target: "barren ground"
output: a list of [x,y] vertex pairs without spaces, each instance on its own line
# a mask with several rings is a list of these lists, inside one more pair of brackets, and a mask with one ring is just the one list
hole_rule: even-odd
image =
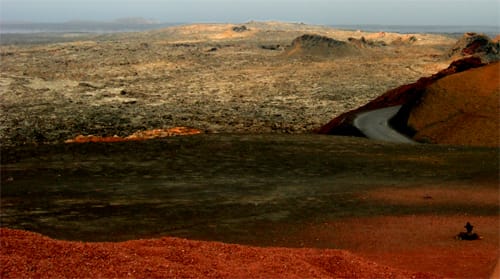
[[[246,25],[249,31],[235,32],[231,24],[181,26],[142,33],[75,37],[73,42],[46,44],[1,46],[0,84],[1,100],[0,137],[3,144],[14,145],[28,143],[60,142],[78,135],[120,136],[129,135],[139,130],[185,126],[211,133],[219,132],[230,133],[304,133],[316,129],[344,111],[358,107],[389,89],[408,83],[447,67],[450,62],[441,58],[456,40],[438,35],[415,35],[416,42],[405,42],[406,35],[369,33],[337,30],[325,27],[294,24],[253,22]],[[357,54],[338,58],[318,56],[315,50],[303,50],[300,56],[289,56],[285,50],[295,38],[304,34],[318,34],[345,41],[350,37],[385,42],[387,47],[362,47]]]
[[[492,271],[498,257],[499,244],[498,229],[499,208],[498,149],[425,145],[404,145],[374,142],[366,139],[312,135],[198,135],[140,142],[68,144],[2,149],[2,226],[38,232],[57,239],[92,241],[119,241],[170,236],[254,246],[348,250],[378,264],[412,272],[425,272],[447,277],[487,277]],[[469,242],[456,240],[455,236],[469,220],[483,240]],[[285,274],[301,277],[310,274],[306,264]],[[247,277],[266,276],[265,269],[259,269]],[[259,254],[267,259],[273,252],[259,249]],[[210,270],[213,266],[200,263],[199,270]],[[20,249],[20,254],[29,259],[32,254]],[[237,272],[239,259],[230,262]],[[294,261],[287,257],[284,264],[289,265]],[[359,277],[377,276],[366,272]],[[343,276],[336,273],[325,273],[333,277]],[[203,262],[217,261],[208,257]],[[151,268],[159,263],[151,262]]]
[[[166,236],[249,245],[254,247],[191,242],[184,240],[143,241],[119,244],[66,242],[62,243],[25,235],[21,232],[2,231],[2,273],[5,277],[51,275],[59,269],[86,271],[84,264],[69,264],[74,260],[105,258],[110,276],[133,277],[128,268],[142,269],[140,276],[150,275],[173,262],[178,276],[268,277],[270,270],[284,271],[276,275],[332,277],[409,277],[429,272],[442,277],[489,277],[499,257],[498,148],[479,148],[437,145],[393,145],[361,139],[331,137],[308,134],[344,111],[358,107],[388,90],[432,74],[448,66],[450,61],[442,58],[456,40],[437,35],[415,34],[416,41],[408,42],[408,36],[335,30],[331,28],[293,24],[251,22],[247,24],[248,32],[234,32],[230,24],[184,26],[143,33],[95,36],[76,36],[67,43],[0,45],[0,139],[2,143],[2,227],[34,231],[58,239],[81,241],[117,241]],[[318,34],[344,41],[351,37],[385,42],[386,46],[362,46],[357,56],[325,57],[302,49],[299,56],[287,54],[292,40],[304,34]],[[139,130],[165,129],[183,125],[204,131],[207,135],[139,142],[68,144],[62,142],[77,135],[128,136]],[[473,223],[482,240],[469,242],[458,241],[454,237],[468,220]],[[148,258],[169,252],[169,261],[143,261],[137,254]],[[243,256],[250,257],[254,273],[239,273],[248,263]],[[291,250],[271,247],[309,248],[321,250]],[[166,241],[172,244],[170,251],[163,248]],[[23,235],[27,242],[15,242]],[[33,247],[47,249],[30,252]],[[304,135],[279,135],[298,132]]]

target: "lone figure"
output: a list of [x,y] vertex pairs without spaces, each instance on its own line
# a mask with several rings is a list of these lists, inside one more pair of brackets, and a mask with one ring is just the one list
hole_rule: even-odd
[[467,222],[465,226],[463,227],[466,228],[468,234],[471,234],[474,226],[471,225],[470,222]]
[[457,239],[462,240],[475,240],[480,239],[480,236],[476,233],[472,233],[474,226],[469,223],[468,221],[464,227],[466,230],[466,232],[460,232],[456,237]]

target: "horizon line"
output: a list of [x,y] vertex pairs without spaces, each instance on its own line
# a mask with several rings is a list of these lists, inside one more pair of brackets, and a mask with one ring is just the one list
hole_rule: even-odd
[[[124,17],[107,20],[76,19],[61,21],[38,21],[16,20],[4,20],[0,19],[0,24],[69,24],[74,23],[85,24],[89,23],[112,24],[158,25],[167,24],[180,24],[178,25],[188,24],[249,24],[253,22],[260,22],[264,23],[269,22],[279,22],[283,23],[296,24],[332,26],[397,26],[428,27],[432,26],[449,27],[496,27],[500,30],[500,25],[484,24],[430,24],[426,23],[420,24],[392,23],[309,23],[305,21],[285,20],[277,20],[273,19],[265,20],[228,21],[164,21],[139,17]],[[134,22],[134,20],[143,20],[146,22]],[[129,20],[132,22],[124,22],[124,20]]]

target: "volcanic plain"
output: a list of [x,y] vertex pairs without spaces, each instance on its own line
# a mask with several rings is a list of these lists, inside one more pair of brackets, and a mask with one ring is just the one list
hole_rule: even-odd
[[[440,34],[397,34],[274,22],[250,22],[243,24],[205,24],[178,26],[148,32],[113,34],[69,34],[10,37],[0,45],[0,62],[1,218],[1,277],[110,277],[305,278],[366,278],[381,277],[412,278],[471,277],[486,278],[492,273],[499,256],[499,149],[495,147],[386,143],[360,138],[319,135],[314,132],[340,114],[356,109],[388,91],[444,70],[457,58],[449,56],[458,39]],[[471,221],[482,240],[463,242],[454,238]],[[189,136],[137,141],[137,136],[151,134],[171,135],[175,131],[191,131]],[[108,142],[93,142],[102,137]]]
[[[251,22],[241,26],[228,24],[179,26],[151,32],[99,36],[81,35],[69,37],[75,41],[49,44],[39,43],[2,45],[0,72],[1,107],[0,138],[4,145],[62,142],[77,135],[124,136],[143,130],[184,126],[210,133],[298,133],[311,132],[341,113],[359,106],[388,90],[432,74],[450,64],[445,54],[457,40],[446,36],[420,34],[406,35],[337,30],[327,27],[296,24]],[[319,36],[331,38],[330,42]],[[316,35],[299,38],[306,34]]]

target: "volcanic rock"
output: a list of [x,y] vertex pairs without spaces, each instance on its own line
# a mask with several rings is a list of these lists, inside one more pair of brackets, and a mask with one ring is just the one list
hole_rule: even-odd
[[384,41],[380,41],[368,40],[364,37],[362,37],[359,39],[354,38],[350,37],[351,38],[348,38],[349,43],[353,44],[354,45],[359,48],[372,47],[382,47],[387,45]]
[[474,33],[465,33],[456,43],[452,48],[447,54],[449,58],[457,58],[471,56],[476,56],[481,58],[485,62],[492,62],[500,60],[500,42],[491,40],[487,35]]
[[[2,146],[51,143],[59,143],[79,135],[114,136],[126,137],[136,131],[178,126],[193,127],[211,133],[307,133],[329,121],[331,116],[359,106],[374,98],[377,94],[435,72],[444,63],[431,55],[443,56],[456,41],[446,36],[431,34],[416,34],[419,43],[399,49],[397,45],[385,48],[359,48],[347,42],[349,37],[362,38],[389,43],[399,34],[359,32],[335,29],[331,27],[273,22],[251,22],[243,24],[200,24],[176,26],[147,32],[115,34],[110,36],[51,34],[48,45],[46,35],[14,35],[11,40],[2,37],[0,48],[0,82],[1,102],[0,141]],[[295,50],[308,56],[288,57],[284,49],[295,39],[302,34],[316,34],[332,37],[325,42],[301,41],[305,45]],[[320,43],[326,45],[326,52],[336,57],[344,48],[355,54],[339,59],[312,57],[317,46],[307,50],[307,43]],[[232,28],[245,25],[249,31],[238,33]]]
[[261,45],[260,47],[265,50],[280,50],[282,49],[281,45],[277,44],[271,44],[267,45]]
[[353,45],[346,42],[337,40],[325,36],[306,34],[297,38],[292,42],[291,46],[287,48],[285,53],[289,56],[302,56],[325,57],[343,57],[353,55],[360,53],[359,49]]
[[239,33],[247,31],[249,31],[249,29],[244,25],[240,26],[236,26],[232,28],[233,31]]
[[406,45],[416,43],[418,39],[414,36],[410,35],[408,35],[404,36],[398,37],[391,42],[392,45]]

